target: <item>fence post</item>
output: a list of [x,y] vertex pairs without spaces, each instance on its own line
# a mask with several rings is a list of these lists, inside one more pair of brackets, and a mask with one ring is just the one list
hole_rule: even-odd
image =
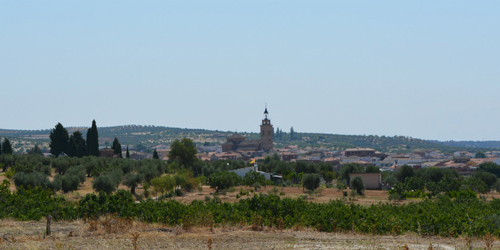
[[47,222],[45,235],[50,235],[51,233],[50,229],[50,225],[52,217],[51,215],[48,215],[46,216]]

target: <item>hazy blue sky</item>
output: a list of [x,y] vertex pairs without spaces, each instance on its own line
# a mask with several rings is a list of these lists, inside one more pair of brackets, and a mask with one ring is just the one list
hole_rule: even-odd
[[402,135],[426,139],[453,140],[500,140],[499,96],[500,92],[500,1],[181,1],[4,1],[0,2],[0,129],[49,129],[59,122],[66,126],[90,126],[93,118],[99,127],[131,124],[257,132],[266,102],[274,125],[287,131],[293,126],[296,131],[344,134]]

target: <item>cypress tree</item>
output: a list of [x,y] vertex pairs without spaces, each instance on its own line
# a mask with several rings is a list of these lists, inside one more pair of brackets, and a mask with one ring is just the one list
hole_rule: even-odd
[[57,157],[62,153],[66,153],[68,150],[68,146],[69,136],[67,131],[63,126],[61,123],[58,123],[50,134],[50,139],[51,141],[49,145],[51,149],[50,150],[51,154]]
[[158,153],[157,152],[155,148],[153,154],[153,159],[159,159]]
[[[2,153],[2,148],[1,143],[2,145],[1,140],[1,136],[0,138],[0,156]],[[5,172],[5,171],[4,170],[4,172]]]
[[129,150],[127,145],[126,152],[126,158],[129,159],[130,159],[130,155]]
[[37,146],[39,145],[35,145],[35,147],[33,149],[29,150],[28,154],[31,155],[42,155],[43,157],[43,151]]
[[121,145],[116,137],[115,137],[113,142],[112,149],[114,150],[114,154],[118,155],[120,158],[124,158],[122,156],[122,152]]
[[70,157],[75,157],[76,155],[76,145],[74,135],[70,135],[68,143],[68,145],[67,149],[65,153]]
[[70,137],[69,142],[67,155],[71,157],[78,157],[80,158],[88,154],[85,152],[87,151],[86,147],[86,143],[82,136],[82,133],[79,131],[75,131]]
[[1,152],[8,155],[13,153],[12,147],[9,139],[5,138],[3,143],[2,146]]
[[92,127],[88,129],[87,136],[87,151],[88,155],[93,156],[97,156],[99,155],[99,151],[98,134],[97,128],[95,120],[93,120],[92,125]]

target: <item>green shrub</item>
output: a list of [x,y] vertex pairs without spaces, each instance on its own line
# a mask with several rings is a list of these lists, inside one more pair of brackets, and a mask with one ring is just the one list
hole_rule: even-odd
[[351,181],[351,188],[357,192],[357,194],[362,195],[363,195],[364,190],[365,188],[364,183],[361,177],[359,176],[355,176]]
[[48,178],[43,173],[39,172],[33,172],[29,173],[21,172],[17,172],[13,177],[15,186],[18,187],[22,187],[25,189],[39,187],[37,186],[44,187],[48,187],[50,182]]
[[113,179],[110,175],[100,175],[94,179],[92,186],[95,191],[100,192],[102,191],[106,193],[106,194],[110,194],[116,190],[117,186],[115,183],[115,181]]
[[345,181],[343,180],[341,180],[339,179],[336,184],[336,187],[338,190],[339,191],[346,189],[347,189],[347,185]]
[[210,174],[209,181],[210,187],[216,189],[216,192],[219,192],[219,190],[227,189],[234,186],[239,184],[241,178],[237,176],[234,172],[222,171],[224,172],[215,173],[211,175]]
[[262,186],[260,182],[255,182],[252,186],[255,190],[256,191],[262,187]]
[[403,196],[397,193],[393,193],[389,195],[388,199],[391,201],[400,201],[404,199]]
[[182,196],[183,194],[183,193],[181,189],[175,189],[174,192],[176,196]]
[[302,179],[303,187],[304,187],[309,190],[314,190],[318,188],[321,180],[319,175],[317,174],[304,174]]
[[265,182],[265,177],[260,174],[260,173],[254,171],[250,171],[246,173],[242,181],[244,185],[249,186],[249,187],[254,185],[256,183],[264,184]]
[[130,172],[125,175],[122,183],[131,189],[130,193],[135,194],[135,190],[138,185],[142,182],[144,178],[142,174],[136,173],[130,173]]
[[62,189],[64,193],[69,193],[67,192],[78,190],[78,187],[80,183],[80,179],[75,175],[68,175],[68,174],[63,176],[59,175],[56,176],[55,179],[59,179],[61,182],[61,189]]

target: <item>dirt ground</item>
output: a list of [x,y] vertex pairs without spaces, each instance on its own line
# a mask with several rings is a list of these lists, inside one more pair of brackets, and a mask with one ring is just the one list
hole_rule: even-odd
[[[170,227],[157,224],[146,224],[134,221],[131,226],[118,232],[106,232],[103,226],[99,223],[96,230],[90,231],[90,223],[85,223],[81,220],[69,222],[52,222],[51,227],[51,235],[44,237],[46,221],[34,222],[22,222],[5,219],[0,221],[0,249],[133,249],[134,238],[133,234],[137,233],[137,249],[255,249],[404,249],[405,244],[410,249],[468,249],[466,239],[460,238],[419,237],[415,235],[389,236],[357,235],[346,233],[326,233],[305,229],[297,231],[293,230],[285,230],[281,231],[271,228],[266,228],[262,231],[252,231],[250,226],[237,227],[221,226],[213,229],[197,227],[186,230],[180,227]],[[484,249],[485,244],[483,239],[473,239],[473,249]],[[494,249],[499,249],[500,242],[493,242]],[[209,248],[209,239],[213,240]]]

